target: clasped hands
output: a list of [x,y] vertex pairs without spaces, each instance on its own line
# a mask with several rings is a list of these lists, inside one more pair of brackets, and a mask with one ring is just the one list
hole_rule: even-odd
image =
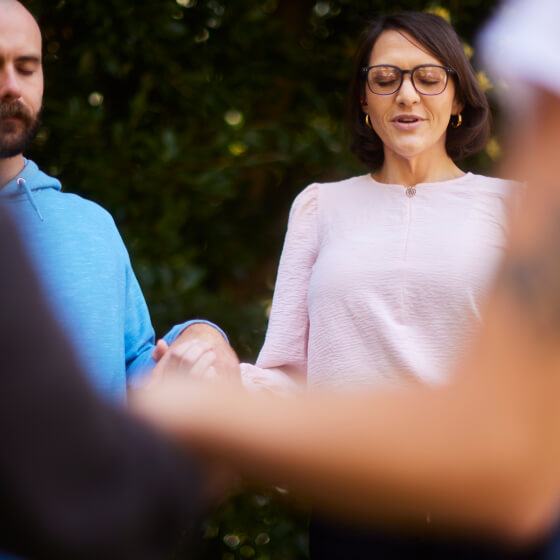
[[196,378],[212,381],[220,380],[236,384],[240,383],[240,370],[238,357],[223,335],[215,328],[205,323],[194,323],[185,329],[170,346],[163,340],[159,340],[152,354],[153,359],[157,362],[151,373],[148,387],[158,384],[167,376],[176,374],[187,375]]

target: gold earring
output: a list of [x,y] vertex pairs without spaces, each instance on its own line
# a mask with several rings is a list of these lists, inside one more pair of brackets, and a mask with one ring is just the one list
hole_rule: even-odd
[[366,113],[365,118],[365,120],[366,126],[372,130],[373,130],[373,128],[370,121],[369,114]]
[[459,112],[456,116],[456,121],[453,122],[452,120],[451,125],[454,128],[458,128],[461,126],[462,122],[462,114],[460,113]]

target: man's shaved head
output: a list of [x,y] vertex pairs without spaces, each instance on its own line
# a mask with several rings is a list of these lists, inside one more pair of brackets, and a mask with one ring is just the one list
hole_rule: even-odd
[[0,10],[8,10],[8,9],[20,11],[20,13],[26,13],[35,21],[37,30],[41,34],[38,23],[34,15],[30,11],[23,3],[18,0],[0,0]]

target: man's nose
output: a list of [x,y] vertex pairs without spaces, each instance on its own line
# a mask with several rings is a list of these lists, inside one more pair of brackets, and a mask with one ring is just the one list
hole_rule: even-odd
[[17,100],[21,97],[21,88],[19,78],[15,69],[9,66],[6,66],[0,70],[0,100],[6,102]]

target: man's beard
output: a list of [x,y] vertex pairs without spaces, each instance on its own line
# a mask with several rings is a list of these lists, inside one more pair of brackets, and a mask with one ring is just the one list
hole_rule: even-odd
[[[36,135],[40,127],[41,109],[35,115],[25,106],[19,100],[11,103],[0,103],[0,158],[9,158],[15,156],[24,152]],[[2,119],[17,118],[21,123],[6,122]]]

